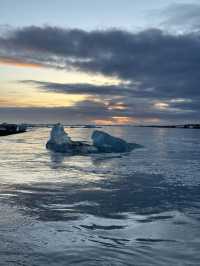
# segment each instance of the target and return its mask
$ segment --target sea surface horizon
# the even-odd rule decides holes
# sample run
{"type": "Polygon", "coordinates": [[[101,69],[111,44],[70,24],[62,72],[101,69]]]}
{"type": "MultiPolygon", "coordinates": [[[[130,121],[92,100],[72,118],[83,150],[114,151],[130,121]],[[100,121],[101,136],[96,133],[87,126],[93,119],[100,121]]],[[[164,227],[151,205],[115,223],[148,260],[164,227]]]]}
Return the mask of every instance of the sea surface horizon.
{"type": "MultiPolygon", "coordinates": [[[[145,265],[182,265],[199,265],[200,257],[200,166],[199,162],[200,154],[200,131],[193,129],[188,130],[164,128],[116,127],[102,127],[102,130],[131,142],[140,144],[144,147],[125,154],[100,154],[84,156],[66,156],[46,150],[45,145],[49,137],[50,128],[37,128],[22,134],[0,137],[0,265],[27,265],[31,266],[77,265],[145,265]]],[[[94,129],[90,128],[65,128],[73,140],[89,141],[94,129]]]]}

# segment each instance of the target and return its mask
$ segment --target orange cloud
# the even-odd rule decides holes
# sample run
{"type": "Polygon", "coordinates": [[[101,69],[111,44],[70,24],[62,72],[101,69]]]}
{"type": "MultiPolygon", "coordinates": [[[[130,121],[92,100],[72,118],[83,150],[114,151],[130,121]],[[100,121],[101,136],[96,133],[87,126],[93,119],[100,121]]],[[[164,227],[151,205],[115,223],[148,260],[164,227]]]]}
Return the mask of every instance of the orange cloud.
{"type": "Polygon", "coordinates": [[[104,119],[106,120],[102,119],[96,119],[98,120],[94,120],[93,122],[98,125],[109,125],[113,124],[113,120],[108,119],[110,120],[108,120],[104,119]]]}
{"type": "Polygon", "coordinates": [[[109,106],[108,109],[111,110],[125,110],[126,108],[124,104],[114,104],[116,105],[109,106]]]}
{"type": "Polygon", "coordinates": [[[126,117],[114,116],[116,117],[112,117],[115,123],[120,124],[130,124],[138,122],[138,119],[131,117],[126,117]]]}
{"type": "Polygon", "coordinates": [[[118,117],[111,117],[113,118],[106,120],[108,119],[103,120],[105,119],[100,119],[94,120],[94,123],[98,125],[108,125],[121,124],[119,125],[125,124],[123,125],[137,123],[138,121],[138,119],[131,117],[122,117],[116,116],[118,117]]]}
{"type": "Polygon", "coordinates": [[[33,67],[35,68],[44,67],[44,65],[37,63],[33,63],[29,62],[19,59],[12,58],[0,57],[0,65],[9,65],[17,67],[29,67],[33,68],[33,67]]]}

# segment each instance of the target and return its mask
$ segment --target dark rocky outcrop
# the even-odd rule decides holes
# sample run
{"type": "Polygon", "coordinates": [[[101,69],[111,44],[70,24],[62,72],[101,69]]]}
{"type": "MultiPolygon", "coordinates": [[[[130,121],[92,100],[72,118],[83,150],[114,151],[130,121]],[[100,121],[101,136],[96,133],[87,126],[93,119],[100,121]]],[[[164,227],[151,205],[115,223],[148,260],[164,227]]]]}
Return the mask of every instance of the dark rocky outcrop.
{"type": "Polygon", "coordinates": [[[2,123],[4,124],[0,124],[0,136],[5,136],[13,134],[21,133],[26,132],[27,128],[27,126],[23,124],[12,124],[2,123]]]}

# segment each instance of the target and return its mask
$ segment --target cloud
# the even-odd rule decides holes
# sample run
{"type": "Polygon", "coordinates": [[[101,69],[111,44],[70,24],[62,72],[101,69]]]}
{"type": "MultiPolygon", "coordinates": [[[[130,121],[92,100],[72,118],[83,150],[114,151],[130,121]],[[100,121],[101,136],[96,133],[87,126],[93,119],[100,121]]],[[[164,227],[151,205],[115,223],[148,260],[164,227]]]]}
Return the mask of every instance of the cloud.
{"type": "MultiPolygon", "coordinates": [[[[192,119],[198,111],[199,113],[200,106],[198,97],[193,99],[189,98],[177,98],[176,94],[172,97],[166,93],[162,95],[157,93],[152,89],[142,90],[135,88],[135,84],[104,85],[80,84],[67,84],[29,80],[22,81],[19,81],[25,84],[32,84],[38,87],[42,91],[76,95],[86,95],[89,101],[83,101],[85,107],[88,111],[88,113],[92,113],[97,116],[99,115],[95,112],[97,109],[101,117],[101,107],[104,106],[104,112],[106,108],[108,110],[110,117],[115,116],[136,117],[134,116],[145,118],[145,117],[161,119],[163,118],[167,119],[167,117],[171,119],[183,117],[189,113],[192,119]],[[110,110],[117,110],[117,113],[111,113],[110,110]],[[95,107],[95,111],[89,109],[95,107]]],[[[83,106],[81,101],[76,106],[83,106]]],[[[83,113],[83,110],[79,111],[83,113]]]]}
{"type": "MultiPolygon", "coordinates": [[[[85,101],[72,107],[52,108],[30,108],[8,107],[0,108],[1,118],[1,122],[7,121],[16,123],[20,122],[33,123],[50,123],[61,122],[66,124],[70,124],[99,123],[104,124],[113,123],[127,123],[131,124],[136,122],[139,123],[159,123],[164,121],[166,123],[182,123],[182,114],[178,112],[165,112],[157,110],[142,108],[139,105],[135,107],[135,110],[127,109],[123,111],[116,109],[110,109],[102,103],[98,103],[93,101],[85,101]]],[[[195,122],[199,117],[199,113],[192,116],[187,112],[184,117],[185,121],[195,122]]]]}
{"type": "Polygon", "coordinates": [[[0,65],[8,65],[20,67],[29,67],[34,68],[43,67],[45,66],[39,63],[28,62],[28,61],[20,59],[14,58],[4,57],[0,56],[0,65]]]}
{"type": "Polygon", "coordinates": [[[87,100],[75,104],[74,106],[57,108],[16,108],[10,107],[4,108],[0,108],[1,118],[4,117],[5,120],[12,122],[21,121],[28,122],[32,121],[33,122],[37,122],[46,123],[46,122],[55,123],[57,120],[66,124],[80,124],[89,123],[97,121],[114,121],[114,117],[121,117],[121,112],[118,110],[110,110],[107,105],[101,102],[98,102],[87,100]]]}
{"type": "Polygon", "coordinates": [[[200,27],[200,4],[191,3],[178,3],[170,5],[168,7],[161,12],[161,16],[164,17],[163,21],[161,25],[168,29],[171,28],[178,30],[187,31],[199,31],[200,27]]]}
{"type": "Polygon", "coordinates": [[[23,81],[29,83],[33,83],[41,89],[58,93],[77,94],[84,94],[89,96],[89,102],[83,102],[76,106],[72,109],[68,108],[68,112],[82,112],[87,118],[87,114],[95,118],[93,114],[100,119],[116,117],[130,117],[167,120],[194,119],[198,119],[200,94],[199,87],[200,82],[199,78],[200,58],[200,34],[196,32],[181,34],[171,34],[161,30],[155,29],[150,29],[140,32],[135,33],[114,29],[103,31],[87,31],[76,29],[65,29],[53,27],[36,27],[32,26],[10,30],[6,33],[2,34],[0,38],[0,56],[5,58],[7,57],[14,60],[18,59],[22,62],[60,69],[72,69],[93,74],[102,74],[111,77],[117,77],[122,83],[118,85],[107,85],[99,86],[91,84],[63,84],[38,81],[23,81]],[[121,104],[125,107],[123,108],[113,108],[121,104]],[[180,98],[184,100],[181,102],[175,102],[180,98]],[[166,108],[158,108],[164,106],[162,103],[165,103],[166,108]]]}
{"type": "MultiPolygon", "coordinates": [[[[192,100],[180,99],[169,99],[162,102],[159,98],[148,95],[152,90],[148,90],[142,97],[141,93],[131,87],[131,84],[127,85],[117,85],[113,86],[107,85],[99,86],[88,84],[63,84],[47,82],[26,80],[21,82],[39,86],[38,88],[43,91],[50,92],[79,95],[87,95],[87,100],[81,101],[76,103],[72,106],[62,109],[65,113],[65,118],[68,122],[72,116],[75,121],[89,121],[105,123],[105,121],[122,123],[123,122],[129,123],[138,122],[144,122],[181,121],[182,118],[191,120],[198,119],[199,106],[194,104],[192,100]]],[[[60,118],[63,117],[61,111],[60,118]]],[[[48,114],[52,113],[48,110],[48,114]]],[[[51,118],[56,114],[59,114],[56,112],[51,118]]],[[[57,110],[62,110],[58,108],[57,110]]]]}
{"type": "Polygon", "coordinates": [[[20,81],[20,83],[28,84],[32,84],[37,86],[42,90],[51,92],[60,93],[84,95],[97,96],[122,96],[129,95],[133,94],[133,90],[134,90],[132,86],[122,84],[116,85],[99,85],[76,83],[71,83],[73,84],[67,83],[66,84],[60,83],[49,82],[30,80],[22,80],[24,81],[20,81]]]}

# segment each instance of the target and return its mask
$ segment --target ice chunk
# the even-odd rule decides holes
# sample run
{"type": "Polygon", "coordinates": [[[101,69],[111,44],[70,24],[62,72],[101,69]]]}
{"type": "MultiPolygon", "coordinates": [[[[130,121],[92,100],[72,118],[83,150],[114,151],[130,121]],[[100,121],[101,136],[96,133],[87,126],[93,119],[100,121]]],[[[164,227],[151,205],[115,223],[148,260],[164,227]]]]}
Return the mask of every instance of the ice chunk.
{"type": "Polygon", "coordinates": [[[92,136],[93,144],[91,145],[81,141],[73,141],[64,130],[64,128],[61,124],[57,124],[53,126],[53,127],[50,134],[50,138],[47,143],[46,145],[47,149],[49,149],[56,152],[59,152],[71,154],[80,154],[103,153],[112,153],[110,152],[117,153],[128,152],[134,149],[135,148],[140,147],[140,145],[131,143],[128,143],[120,138],[114,137],[102,131],[96,130],[93,132],[92,136]]]}
{"type": "Polygon", "coordinates": [[[70,138],[66,132],[64,130],[64,126],[59,123],[55,125],[54,125],[50,134],[50,139],[49,141],[56,144],[60,145],[61,144],[68,144],[72,142],[70,138]]]}
{"type": "Polygon", "coordinates": [[[96,130],[95,130],[92,135],[93,145],[97,148],[99,152],[128,152],[140,146],[140,145],[132,143],[128,143],[124,140],[117,137],[114,137],[102,131],[96,130]]]}
{"type": "Polygon", "coordinates": [[[64,128],[61,124],[57,124],[53,126],[53,127],[50,134],[50,138],[47,143],[46,145],[47,149],[57,152],[59,152],[71,154],[84,154],[97,152],[97,149],[93,146],[83,142],[79,141],[72,141],[70,137],[68,135],[64,130],[64,128]]]}
{"type": "Polygon", "coordinates": [[[46,146],[48,149],[58,152],[66,152],[70,150],[70,146],[72,142],[70,138],[66,132],[65,133],[64,128],[61,124],[57,123],[59,124],[54,125],[52,129],[50,134],[50,138],[47,143],[46,146]]]}

